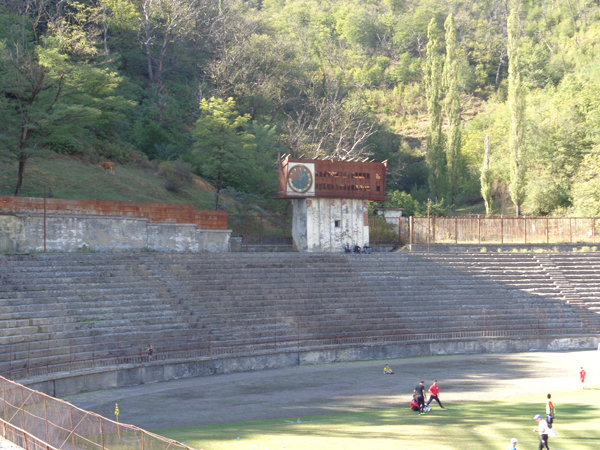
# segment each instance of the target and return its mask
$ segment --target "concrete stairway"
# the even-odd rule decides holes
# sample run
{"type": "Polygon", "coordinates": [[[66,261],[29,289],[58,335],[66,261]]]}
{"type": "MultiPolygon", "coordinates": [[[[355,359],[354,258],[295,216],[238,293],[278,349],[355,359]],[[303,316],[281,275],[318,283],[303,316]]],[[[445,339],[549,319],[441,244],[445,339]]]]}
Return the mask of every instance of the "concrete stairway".
{"type": "Polygon", "coordinates": [[[536,329],[548,329],[558,333],[581,334],[599,331],[600,254],[414,254],[398,253],[365,255],[276,253],[240,254],[97,253],[73,254],[0,255],[0,373],[19,368],[144,352],[151,342],[158,352],[190,348],[267,342],[302,341],[336,337],[491,330],[509,330],[516,335],[536,329]]]}

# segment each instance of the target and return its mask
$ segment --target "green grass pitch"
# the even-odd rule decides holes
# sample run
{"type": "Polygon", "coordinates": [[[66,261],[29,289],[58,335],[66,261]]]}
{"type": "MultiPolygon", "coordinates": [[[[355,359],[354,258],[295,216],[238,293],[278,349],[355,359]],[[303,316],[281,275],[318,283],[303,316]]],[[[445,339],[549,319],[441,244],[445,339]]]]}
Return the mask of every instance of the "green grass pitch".
{"type": "MultiPolygon", "coordinates": [[[[420,415],[408,409],[408,397],[399,408],[368,412],[287,418],[274,420],[234,423],[221,425],[153,430],[159,434],[183,442],[196,449],[213,450],[265,450],[334,449],[338,450],[389,449],[431,450],[460,449],[472,450],[483,449],[505,450],[509,444],[509,438],[516,437],[519,441],[517,449],[538,449],[539,436],[532,431],[538,423],[532,419],[536,413],[545,415],[545,396],[516,397],[510,400],[449,403],[443,411],[434,401],[431,413],[420,415]]],[[[551,394],[556,410],[555,427],[559,435],[550,441],[550,448],[558,450],[600,450],[600,385],[581,391],[551,394]]]]}

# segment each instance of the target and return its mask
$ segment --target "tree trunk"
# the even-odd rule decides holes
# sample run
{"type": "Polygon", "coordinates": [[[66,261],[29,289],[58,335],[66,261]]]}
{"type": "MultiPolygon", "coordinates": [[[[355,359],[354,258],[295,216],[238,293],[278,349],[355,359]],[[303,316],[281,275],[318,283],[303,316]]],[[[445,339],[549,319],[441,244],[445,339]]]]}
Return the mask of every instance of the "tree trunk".
{"type": "Polygon", "coordinates": [[[25,154],[21,154],[19,157],[18,178],[18,179],[14,195],[16,196],[20,196],[24,177],[26,163],[27,163],[28,158],[25,154]]]}
{"type": "Polygon", "coordinates": [[[214,210],[216,211],[218,208],[218,204],[219,198],[220,188],[217,188],[215,192],[215,199],[214,210]]]}
{"type": "Polygon", "coordinates": [[[220,191],[222,187],[223,181],[223,179],[222,174],[219,173],[216,180],[215,187],[216,189],[215,194],[215,198],[214,211],[218,210],[218,204],[220,191]]]}
{"type": "Polygon", "coordinates": [[[154,80],[154,76],[152,64],[151,51],[150,45],[147,45],[146,48],[147,57],[148,75],[150,81],[153,82],[154,80]]]}

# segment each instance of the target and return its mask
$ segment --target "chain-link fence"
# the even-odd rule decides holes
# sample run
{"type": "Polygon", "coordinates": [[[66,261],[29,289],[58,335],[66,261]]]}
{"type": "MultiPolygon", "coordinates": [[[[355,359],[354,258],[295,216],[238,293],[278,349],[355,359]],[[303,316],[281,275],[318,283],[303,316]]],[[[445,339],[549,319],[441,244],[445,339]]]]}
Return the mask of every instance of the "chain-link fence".
{"type": "Polygon", "coordinates": [[[184,444],[151,433],[131,425],[121,424],[98,415],[78,408],[66,402],[28,388],[18,383],[0,377],[1,390],[0,409],[3,437],[27,450],[166,450],[192,450],[184,444]]]}

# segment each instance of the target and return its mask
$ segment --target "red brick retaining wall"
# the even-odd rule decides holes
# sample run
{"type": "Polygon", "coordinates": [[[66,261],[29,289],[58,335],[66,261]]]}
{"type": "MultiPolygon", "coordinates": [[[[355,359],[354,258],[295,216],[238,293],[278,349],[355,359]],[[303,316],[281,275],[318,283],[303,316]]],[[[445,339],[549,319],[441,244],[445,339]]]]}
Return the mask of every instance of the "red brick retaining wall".
{"type": "MultiPolygon", "coordinates": [[[[195,210],[192,205],[186,204],[152,203],[113,201],[81,200],[73,200],[49,198],[46,201],[46,214],[55,214],[99,215],[146,218],[151,222],[195,223],[198,228],[207,229],[227,229],[227,213],[223,211],[215,211],[195,210]]],[[[44,198],[0,196],[0,213],[44,213],[44,198]]]]}

